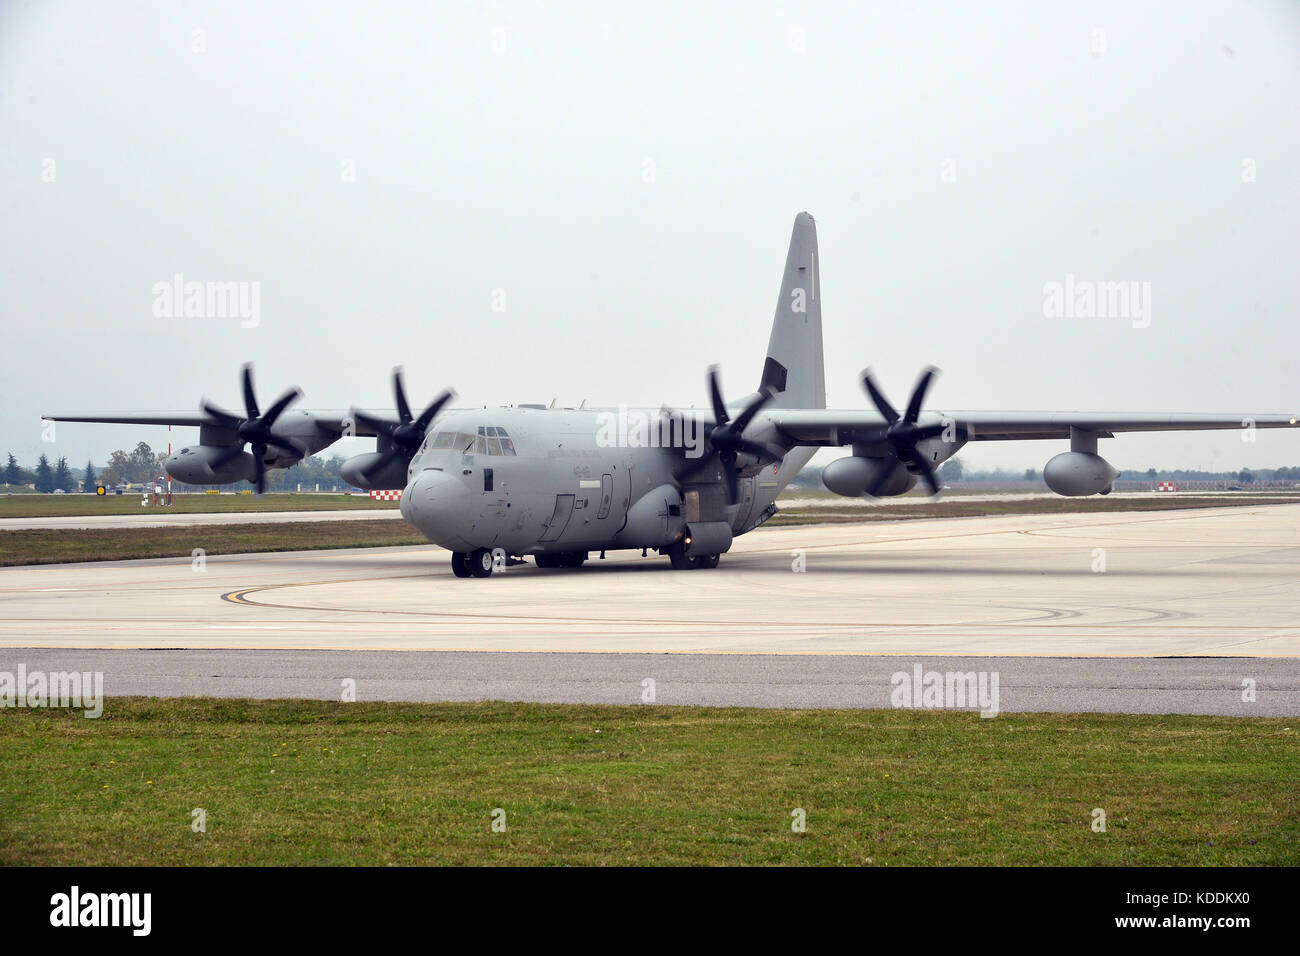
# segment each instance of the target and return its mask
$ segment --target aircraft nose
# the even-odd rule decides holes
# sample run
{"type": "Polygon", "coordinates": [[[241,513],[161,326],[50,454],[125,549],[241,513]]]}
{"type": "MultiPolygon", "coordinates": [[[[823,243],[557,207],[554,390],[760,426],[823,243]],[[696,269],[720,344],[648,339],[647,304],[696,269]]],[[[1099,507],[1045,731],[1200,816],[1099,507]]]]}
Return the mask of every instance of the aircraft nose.
{"type": "Polygon", "coordinates": [[[400,507],[403,517],[429,535],[456,531],[458,523],[470,515],[470,495],[462,482],[440,470],[427,469],[420,472],[403,492],[400,507]]]}

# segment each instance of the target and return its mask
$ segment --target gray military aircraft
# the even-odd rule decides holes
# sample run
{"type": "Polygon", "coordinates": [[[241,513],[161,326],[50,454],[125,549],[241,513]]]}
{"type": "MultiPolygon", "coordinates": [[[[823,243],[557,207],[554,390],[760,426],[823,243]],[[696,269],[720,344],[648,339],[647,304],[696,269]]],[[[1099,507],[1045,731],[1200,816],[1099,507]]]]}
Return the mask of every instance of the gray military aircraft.
{"type": "Polygon", "coordinates": [[[925,369],[900,415],[866,371],[861,378],[874,410],[826,409],[818,253],[814,219],[805,212],[796,216],[763,370],[756,391],[736,401],[725,402],[716,366],[708,371],[708,410],[557,408],[532,405],[450,410],[451,392],[442,394],[415,416],[407,400],[399,369],[393,373],[396,419],[363,413],[290,410],[301,394],[292,388],[262,412],[254,391],[251,366],[243,367],[243,416],[204,401],[197,413],[96,414],[45,416],[60,421],[199,426],[199,445],[179,449],[165,464],[171,476],[191,484],[227,484],[249,479],[261,492],[266,469],[285,468],[346,435],[377,437],[377,451],[348,459],[341,473],[360,489],[403,489],[400,513],[429,539],[452,552],[452,568],[457,577],[485,577],[530,555],[541,568],[577,568],[595,551],[634,549],[668,556],[674,569],[715,568],[735,537],[757,528],[776,512],[775,499],[821,446],[848,446],[853,454],[833,461],[822,472],[826,489],[847,497],[901,495],[922,481],[933,495],[940,491],[934,468],[970,441],[1068,440],[1070,448],[1049,459],[1042,474],[1051,490],[1066,497],[1108,493],[1119,472],[1098,454],[1098,440],[1120,432],[1293,427],[1291,415],[927,411],[922,407],[936,370],[925,369]]]}

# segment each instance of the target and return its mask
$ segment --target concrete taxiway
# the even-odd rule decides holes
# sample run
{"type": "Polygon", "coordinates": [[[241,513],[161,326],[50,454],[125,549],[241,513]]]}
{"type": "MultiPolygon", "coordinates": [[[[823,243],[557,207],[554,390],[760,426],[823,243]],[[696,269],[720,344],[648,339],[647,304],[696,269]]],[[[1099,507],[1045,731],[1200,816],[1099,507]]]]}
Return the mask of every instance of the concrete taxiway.
{"type": "Polygon", "coordinates": [[[401,519],[400,512],[395,508],[387,508],[286,512],[247,512],[179,513],[170,512],[164,507],[145,509],[139,514],[112,515],[54,516],[27,518],[0,518],[0,531],[25,530],[68,530],[179,527],[265,523],[348,521],[379,519],[401,519]]]}
{"type": "MultiPolygon", "coordinates": [[[[763,529],[739,539],[717,569],[673,573],[666,559],[623,552],[575,571],[514,567],[485,579],[455,579],[444,551],[431,547],[250,555],[0,569],[0,645],[13,648],[418,650],[628,654],[743,655],[842,655],[806,662],[811,681],[794,698],[810,705],[842,706],[834,677],[843,655],[1054,658],[1025,680],[1059,690],[1065,710],[1104,707],[1114,664],[1096,664],[1093,691],[1069,690],[1074,658],[1277,657],[1277,679],[1300,674],[1300,505],[1264,505],[1179,511],[936,519],[763,529]]],[[[1211,688],[1221,696],[1253,675],[1233,661],[1208,675],[1191,662],[1159,661],[1143,680],[1171,690],[1180,712],[1194,712],[1211,688]]],[[[219,693],[221,668],[198,684],[177,678],[176,693],[219,693]]],[[[486,655],[497,670],[515,667],[502,655],[486,655]]]]}

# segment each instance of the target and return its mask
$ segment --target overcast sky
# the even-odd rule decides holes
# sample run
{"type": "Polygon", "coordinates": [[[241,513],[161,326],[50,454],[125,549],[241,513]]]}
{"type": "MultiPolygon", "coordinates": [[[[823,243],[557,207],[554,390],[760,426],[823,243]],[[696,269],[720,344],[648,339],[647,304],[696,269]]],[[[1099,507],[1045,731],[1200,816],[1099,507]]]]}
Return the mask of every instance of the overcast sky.
{"type": "MultiPolygon", "coordinates": [[[[929,405],[949,409],[1295,412],[1300,400],[1300,3],[802,4],[39,2],[0,2],[0,356],[0,441],[26,462],[65,454],[75,467],[142,439],[165,448],[167,429],[60,424],[53,445],[41,442],[40,412],[196,408],[201,395],[237,408],[239,364],[255,360],[264,407],[289,383],[306,390],[305,407],[389,406],[389,368],[403,362],[414,403],[454,385],[462,403],[703,404],[705,367],[717,361],[733,398],[757,386],[794,214],[806,209],[818,219],[829,405],[864,407],[856,373],[870,364],[898,405],[925,363],[943,368],[929,405]],[[236,318],[155,318],[153,286],[180,273],[188,280],[260,283],[260,324],[249,329],[236,318]],[[1044,317],[1044,285],[1066,279],[1151,283],[1150,321],[1044,317]]],[[[1233,433],[1120,437],[1101,448],[1118,468],[1300,465],[1295,434],[1262,431],[1253,445],[1233,433]]],[[[1040,467],[1064,442],[968,445],[968,466],[1040,467]]],[[[176,429],[175,445],[196,442],[197,429],[176,429]]]]}

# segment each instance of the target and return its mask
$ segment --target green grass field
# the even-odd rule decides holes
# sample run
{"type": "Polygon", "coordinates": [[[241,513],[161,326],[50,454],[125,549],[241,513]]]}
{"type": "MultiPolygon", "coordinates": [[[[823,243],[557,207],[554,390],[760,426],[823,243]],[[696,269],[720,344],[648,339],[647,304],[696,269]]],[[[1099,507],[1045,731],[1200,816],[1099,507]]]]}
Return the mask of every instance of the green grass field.
{"type": "Polygon", "coordinates": [[[142,507],[140,493],[104,496],[35,494],[0,496],[0,518],[21,518],[164,513],[221,513],[283,511],[312,511],[370,509],[397,509],[398,502],[371,500],[367,494],[267,494],[262,496],[238,494],[191,494],[174,496],[172,506],[142,507]]]}
{"type": "Polygon", "coordinates": [[[807,864],[1300,865],[1300,763],[1293,720],[1099,715],[1004,715],[986,721],[973,714],[902,711],[810,711],[507,704],[336,704],[323,702],[111,699],[98,721],[58,710],[0,710],[5,772],[0,777],[0,864],[807,864]],[[1107,813],[1106,833],[1091,830],[1094,807],[1107,813]],[[195,808],[206,810],[206,833],[190,829],[195,808]],[[792,811],[806,812],[806,833],[792,833],[792,811]],[[495,808],[505,810],[505,833],[490,828],[495,808]]]}
{"type": "Polygon", "coordinates": [[[0,531],[0,567],[25,565],[190,556],[194,548],[201,548],[209,555],[339,548],[374,547],[427,544],[423,535],[405,521],[389,519],[213,525],[168,528],[60,529],[0,531]]]}

